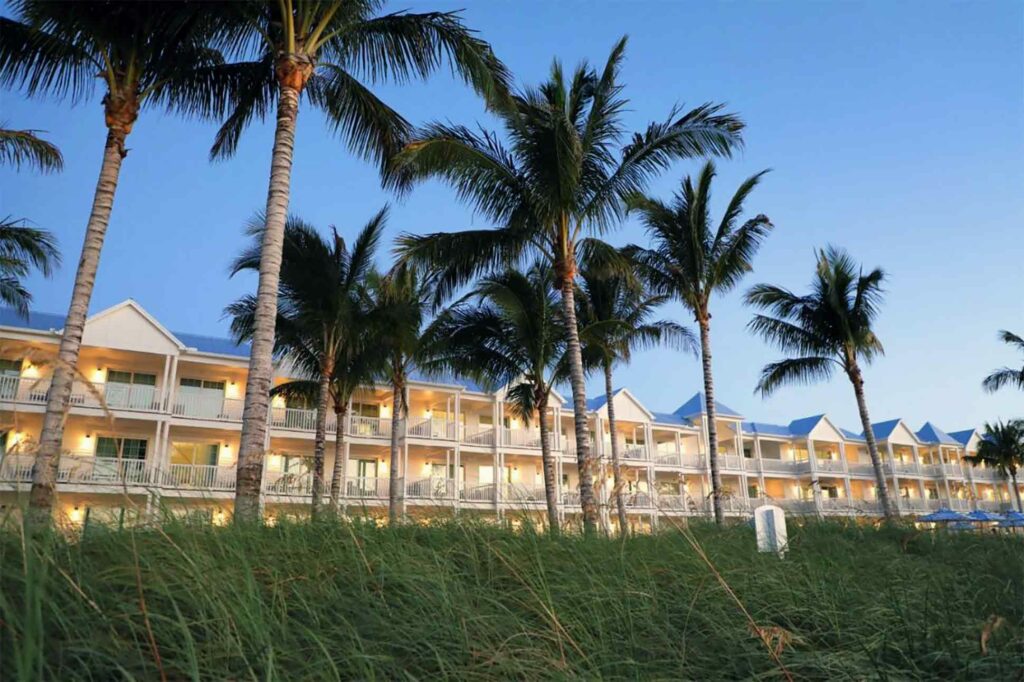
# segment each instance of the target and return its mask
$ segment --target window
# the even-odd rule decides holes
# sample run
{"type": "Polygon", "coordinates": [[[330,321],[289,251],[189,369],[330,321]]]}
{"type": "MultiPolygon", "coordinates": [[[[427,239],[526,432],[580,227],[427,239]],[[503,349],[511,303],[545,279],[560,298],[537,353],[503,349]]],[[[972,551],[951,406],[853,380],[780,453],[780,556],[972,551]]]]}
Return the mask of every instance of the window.
{"type": "Polygon", "coordinates": [[[749,459],[754,457],[753,456],[753,451],[751,447],[744,447],[743,452],[744,457],[749,459]]]}
{"type": "Polygon", "coordinates": [[[935,500],[939,499],[938,490],[935,488],[926,488],[926,495],[927,499],[931,500],[935,500]]]}
{"type": "Polygon", "coordinates": [[[20,376],[23,362],[22,359],[10,360],[12,359],[0,359],[0,376],[12,376],[16,377],[20,376]]]}
{"type": "Polygon", "coordinates": [[[218,465],[219,443],[172,442],[171,447],[170,464],[201,465],[218,465]]]}
{"type": "Polygon", "coordinates": [[[748,486],[748,497],[755,498],[760,496],[759,485],[753,484],[748,486]]]}
{"type": "Polygon", "coordinates": [[[156,375],[153,374],[114,370],[108,370],[107,375],[107,383],[129,384],[149,386],[156,386],[156,375]]]}
{"type": "Polygon", "coordinates": [[[96,453],[97,457],[141,460],[145,459],[147,448],[147,440],[143,439],[99,436],[97,440],[96,453]]]}
{"type": "Polygon", "coordinates": [[[225,382],[221,381],[203,380],[184,377],[180,379],[180,386],[184,389],[200,389],[223,392],[225,388],[225,382]]]}
{"type": "Polygon", "coordinates": [[[484,426],[493,427],[494,422],[493,419],[493,415],[489,414],[484,415],[479,415],[479,425],[484,426]]]}
{"type": "Polygon", "coordinates": [[[380,418],[380,405],[377,403],[369,403],[353,402],[352,405],[351,414],[354,416],[377,418],[380,418]]]}
{"type": "Polygon", "coordinates": [[[569,475],[563,473],[561,483],[562,489],[565,491],[569,490],[570,486],[569,475]]]}
{"type": "Polygon", "coordinates": [[[361,479],[364,478],[377,478],[377,460],[373,459],[356,459],[357,467],[357,477],[361,479]]]}
{"type": "Polygon", "coordinates": [[[281,455],[282,469],[283,473],[298,477],[303,476],[311,472],[311,465],[310,458],[304,456],[283,454],[281,455]]]}
{"type": "Polygon", "coordinates": [[[827,499],[837,499],[839,496],[839,491],[837,486],[822,486],[821,489],[823,497],[827,499]]]}

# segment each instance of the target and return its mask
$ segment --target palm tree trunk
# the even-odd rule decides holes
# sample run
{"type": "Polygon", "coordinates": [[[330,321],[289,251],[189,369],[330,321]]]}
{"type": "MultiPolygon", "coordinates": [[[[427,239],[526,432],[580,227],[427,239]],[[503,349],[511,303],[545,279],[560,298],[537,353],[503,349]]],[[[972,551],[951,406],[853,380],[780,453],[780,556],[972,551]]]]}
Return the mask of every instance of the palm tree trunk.
{"type": "Polygon", "coordinates": [[[324,486],[324,473],[326,438],[326,427],[330,388],[330,380],[332,369],[326,364],[321,370],[321,374],[318,397],[315,431],[311,512],[311,517],[316,518],[322,501],[324,486]]]}
{"type": "Polygon", "coordinates": [[[624,483],[622,476],[621,465],[617,437],[617,428],[613,402],[612,369],[610,362],[604,361],[604,371],[606,395],[606,402],[610,435],[611,435],[611,448],[614,486],[613,495],[617,509],[620,536],[628,535],[628,521],[623,501],[622,490],[624,483]]]}
{"type": "Polygon", "coordinates": [[[256,307],[236,475],[235,520],[255,522],[259,516],[259,496],[263,471],[264,449],[269,403],[269,392],[273,372],[272,355],[274,344],[276,313],[285,224],[288,210],[294,141],[300,90],[282,85],[279,89],[278,111],[266,208],[265,227],[262,242],[256,307]]]}
{"type": "Polygon", "coordinates": [[[561,289],[563,308],[568,335],[567,348],[570,365],[570,379],[573,401],[574,421],[577,449],[577,458],[580,493],[584,532],[589,535],[597,531],[598,523],[598,512],[595,498],[591,468],[592,463],[586,407],[585,382],[579,333],[575,307],[573,276],[567,275],[562,278],[561,289]]]}
{"type": "Polygon", "coordinates": [[[330,504],[334,512],[338,512],[341,506],[342,486],[346,463],[343,459],[346,434],[345,425],[347,410],[347,404],[336,408],[335,456],[330,487],[330,504]]]}
{"type": "Polygon", "coordinates": [[[405,417],[406,411],[404,397],[404,375],[402,380],[395,380],[393,384],[393,397],[392,424],[390,444],[389,497],[389,523],[393,525],[398,522],[400,500],[402,489],[402,481],[400,467],[401,455],[404,448],[406,421],[405,417]]]}
{"type": "Polygon", "coordinates": [[[549,391],[546,386],[541,386],[537,401],[541,447],[542,463],[548,518],[549,531],[552,536],[558,535],[560,528],[558,517],[557,483],[555,479],[555,465],[551,451],[550,430],[547,424],[548,397],[549,391]]]}
{"type": "Polygon", "coordinates": [[[74,283],[72,295],[49,390],[37,456],[33,468],[33,480],[29,496],[28,523],[41,526],[49,524],[52,519],[56,480],[58,475],[65,418],[72,390],[83,334],[105,235],[109,222],[123,158],[126,154],[124,143],[130,128],[112,127],[108,129],[100,172],[74,283]]]}
{"type": "Polygon", "coordinates": [[[1024,514],[1024,506],[1022,506],[1022,502],[1017,480],[1016,469],[1011,469],[1009,473],[1013,490],[1014,496],[1016,500],[1018,511],[1024,514]]]}
{"type": "Polygon", "coordinates": [[[709,316],[705,313],[698,316],[700,333],[705,402],[705,407],[707,418],[708,444],[713,510],[716,524],[724,524],[724,513],[722,507],[722,487],[718,456],[717,416],[715,404],[710,335],[710,325],[709,316]]]}
{"type": "Polygon", "coordinates": [[[868,450],[877,484],[879,500],[886,520],[893,521],[899,516],[898,511],[893,507],[889,493],[888,488],[869,415],[864,394],[862,374],[855,360],[847,357],[848,374],[854,389],[868,450]]]}

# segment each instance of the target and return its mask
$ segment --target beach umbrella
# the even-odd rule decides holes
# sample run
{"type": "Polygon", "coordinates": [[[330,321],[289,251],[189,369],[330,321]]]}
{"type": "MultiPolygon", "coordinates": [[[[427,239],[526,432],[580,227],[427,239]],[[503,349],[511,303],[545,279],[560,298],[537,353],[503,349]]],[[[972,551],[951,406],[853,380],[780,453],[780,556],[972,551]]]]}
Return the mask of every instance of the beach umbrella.
{"type": "Polygon", "coordinates": [[[997,525],[1001,528],[1024,527],[1024,513],[1014,511],[1010,511],[1005,514],[1004,520],[997,525]]]}
{"type": "Polygon", "coordinates": [[[917,519],[922,522],[927,522],[944,523],[969,521],[968,517],[960,513],[947,508],[941,508],[934,512],[917,519]]]}
{"type": "Polygon", "coordinates": [[[982,510],[975,510],[966,515],[970,521],[977,522],[996,522],[1003,521],[1005,517],[999,514],[982,510]]]}

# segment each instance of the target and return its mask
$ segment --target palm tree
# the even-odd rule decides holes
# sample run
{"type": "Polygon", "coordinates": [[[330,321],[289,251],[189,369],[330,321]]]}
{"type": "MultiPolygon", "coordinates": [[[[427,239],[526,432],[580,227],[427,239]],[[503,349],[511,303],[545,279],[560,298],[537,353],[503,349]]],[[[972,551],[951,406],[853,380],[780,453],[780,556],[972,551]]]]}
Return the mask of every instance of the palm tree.
{"type": "Polygon", "coordinates": [[[388,182],[401,188],[428,178],[440,178],[454,188],[459,196],[494,223],[494,228],[402,237],[399,244],[405,258],[441,269],[437,296],[443,297],[482,274],[523,263],[529,257],[541,257],[553,268],[556,287],[560,290],[567,331],[584,530],[591,532],[597,528],[597,509],[593,490],[583,367],[574,301],[577,249],[585,232],[603,232],[616,226],[624,214],[623,195],[638,191],[675,159],[712,154],[728,155],[741,141],[742,122],[733,115],[720,113],[721,107],[707,104],[683,113],[673,110],[667,119],[627,138],[623,118],[627,103],[618,79],[627,40],[617,42],[600,74],[584,62],[567,79],[559,62],[554,62],[548,81],[536,88],[527,88],[494,107],[508,140],[507,148],[497,133],[441,124],[430,125],[407,145],[396,161],[388,182]]]}
{"type": "Polygon", "coordinates": [[[746,303],[770,312],[770,316],[757,313],[748,325],[750,330],[781,350],[795,356],[769,364],[763,368],[757,388],[766,397],[785,384],[810,382],[829,379],[838,367],[845,373],[853,386],[878,489],[878,495],[887,521],[895,519],[898,513],[891,501],[866,403],[861,362],[869,363],[885,351],[873,328],[882,301],[884,272],[877,268],[866,274],[844,250],[830,246],[818,253],[816,271],[809,295],[800,296],[780,287],[764,284],[755,285],[746,294],[746,303]]]}
{"type": "Polygon", "coordinates": [[[301,97],[325,114],[330,125],[357,155],[384,164],[401,146],[410,129],[407,121],[374,95],[360,79],[402,81],[426,77],[448,60],[459,74],[486,97],[499,98],[505,87],[504,68],[485,43],[474,36],[454,13],[406,13],[378,14],[382,1],[345,2],[341,0],[270,0],[222,4],[221,20],[233,46],[242,52],[257,52],[251,60],[223,67],[238,86],[233,93],[233,108],[218,133],[210,155],[217,159],[233,155],[243,130],[254,119],[262,119],[276,107],[276,125],[266,209],[266,220],[257,294],[257,306],[244,407],[237,476],[235,519],[256,519],[263,466],[263,450],[271,380],[275,313],[283,235],[288,209],[296,123],[301,97]]]}
{"type": "MultiPolygon", "coordinates": [[[[365,285],[373,266],[373,259],[388,214],[386,207],[372,218],[359,234],[350,251],[344,239],[333,229],[331,239],[324,239],[313,226],[292,215],[286,223],[277,301],[275,354],[286,359],[306,380],[289,382],[274,390],[282,395],[307,397],[317,406],[314,447],[311,513],[316,516],[324,491],[324,460],[328,406],[338,359],[357,342],[361,345],[367,311],[365,285]]],[[[232,331],[239,340],[251,340],[254,332],[257,301],[251,294],[230,305],[226,311],[232,318],[232,331]]],[[[262,214],[250,224],[248,231],[255,242],[234,261],[231,275],[244,271],[259,272],[262,237],[267,227],[262,214]]]]}
{"type": "Polygon", "coordinates": [[[1010,479],[1018,511],[1024,512],[1017,480],[1017,471],[1024,467],[1024,420],[1008,420],[1004,423],[997,421],[991,424],[986,423],[984,436],[979,442],[976,454],[964,456],[964,459],[973,465],[984,464],[997,470],[1002,475],[1010,479]]]}
{"type": "Polygon", "coordinates": [[[0,128],[0,165],[11,165],[18,169],[25,165],[33,167],[42,172],[58,172],[63,170],[63,158],[59,149],[54,145],[39,137],[34,130],[15,130],[0,128]]]}
{"type": "Polygon", "coordinates": [[[626,534],[628,523],[622,497],[623,480],[621,469],[614,404],[613,369],[616,364],[629,364],[633,351],[662,344],[695,352],[697,343],[691,331],[672,321],[651,319],[657,309],[669,299],[667,295],[651,295],[645,292],[639,282],[633,277],[588,264],[580,272],[580,283],[578,313],[585,363],[603,372],[609,431],[611,435],[611,449],[614,486],[613,495],[617,510],[620,532],[626,534]]]}
{"type": "Polygon", "coordinates": [[[430,279],[413,268],[398,263],[376,286],[376,298],[374,344],[386,357],[384,373],[392,387],[393,403],[390,445],[389,520],[392,525],[398,521],[399,504],[402,488],[401,454],[405,448],[408,408],[406,399],[409,375],[420,354],[423,326],[430,308],[432,288],[430,279]]]}
{"type": "MultiPolygon", "coordinates": [[[[61,2],[41,0],[15,0],[9,4],[17,19],[0,18],[0,86],[21,86],[30,96],[46,94],[80,100],[91,94],[96,78],[102,82],[104,119],[107,130],[99,176],[47,402],[29,501],[30,521],[49,522],[60,455],[64,414],[68,404],[86,317],[123,160],[129,151],[125,144],[142,107],[157,106],[191,115],[218,116],[228,84],[210,69],[223,63],[220,53],[208,47],[213,28],[202,3],[138,2],[123,0],[61,2]]],[[[54,158],[49,153],[44,162],[52,165],[54,158]]]]}
{"type": "Polygon", "coordinates": [[[507,401],[514,413],[528,425],[535,415],[539,424],[548,523],[552,533],[559,532],[557,488],[548,421],[549,398],[554,385],[564,377],[567,337],[564,319],[556,294],[554,273],[545,261],[539,261],[525,273],[509,270],[484,279],[465,297],[440,314],[425,332],[422,368],[429,373],[449,373],[469,377],[491,390],[505,386],[507,401]]]}
{"type": "MultiPolygon", "coordinates": [[[[27,317],[29,305],[32,297],[21,281],[34,267],[48,278],[61,261],[55,238],[49,231],[25,226],[22,220],[6,217],[0,220],[0,301],[16,309],[20,315],[27,317]]],[[[13,166],[17,168],[27,165],[43,172],[60,171],[63,167],[63,157],[56,146],[38,137],[36,131],[0,129],[0,164],[13,166]]]]}
{"type": "Polygon", "coordinates": [[[723,494],[718,461],[718,443],[710,332],[710,301],[713,294],[729,292],[752,267],[751,261],[763,240],[774,226],[763,213],[741,223],[745,201],[767,171],[763,171],[745,180],[731,198],[718,225],[712,225],[710,202],[712,180],[716,175],[714,163],[707,160],[694,183],[689,176],[684,179],[680,190],[669,205],[657,199],[635,194],[628,200],[630,210],[639,213],[652,242],[652,248],[630,246],[625,251],[638,263],[639,269],[652,291],[678,299],[694,316],[699,328],[714,513],[718,525],[724,521],[721,499],[723,494]]]}
{"type": "MultiPolygon", "coordinates": [[[[1004,367],[993,371],[983,380],[983,388],[988,392],[994,392],[1007,385],[1016,386],[1019,390],[1024,390],[1024,366],[1019,369],[1004,367]]],[[[1005,330],[1000,330],[999,337],[1002,341],[1019,351],[1024,352],[1024,338],[1005,330]]]]}

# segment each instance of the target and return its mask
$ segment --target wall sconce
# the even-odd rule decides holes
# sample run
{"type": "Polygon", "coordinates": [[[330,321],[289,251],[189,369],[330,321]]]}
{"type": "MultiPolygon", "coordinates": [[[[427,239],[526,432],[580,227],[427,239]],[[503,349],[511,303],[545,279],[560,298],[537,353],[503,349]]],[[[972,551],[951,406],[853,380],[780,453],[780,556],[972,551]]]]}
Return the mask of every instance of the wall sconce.
{"type": "Polygon", "coordinates": [[[91,433],[87,433],[85,436],[85,440],[86,438],[87,440],[92,438],[92,434],[91,433]]]}
{"type": "Polygon", "coordinates": [[[79,506],[75,505],[69,515],[69,520],[73,523],[78,524],[82,522],[83,518],[83,513],[79,506]]]}

